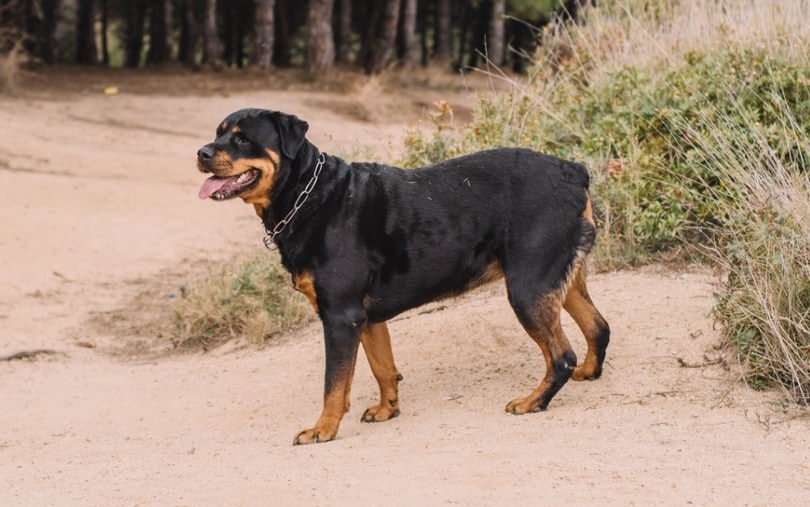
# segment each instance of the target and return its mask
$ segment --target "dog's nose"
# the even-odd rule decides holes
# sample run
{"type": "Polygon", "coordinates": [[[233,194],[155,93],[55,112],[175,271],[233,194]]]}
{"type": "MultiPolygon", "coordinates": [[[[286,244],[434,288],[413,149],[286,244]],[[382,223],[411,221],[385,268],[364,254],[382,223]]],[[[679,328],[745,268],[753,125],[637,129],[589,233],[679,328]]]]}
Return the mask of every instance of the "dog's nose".
{"type": "Polygon", "coordinates": [[[198,150],[197,155],[198,159],[202,161],[207,161],[214,157],[214,151],[211,146],[207,145],[198,150]]]}

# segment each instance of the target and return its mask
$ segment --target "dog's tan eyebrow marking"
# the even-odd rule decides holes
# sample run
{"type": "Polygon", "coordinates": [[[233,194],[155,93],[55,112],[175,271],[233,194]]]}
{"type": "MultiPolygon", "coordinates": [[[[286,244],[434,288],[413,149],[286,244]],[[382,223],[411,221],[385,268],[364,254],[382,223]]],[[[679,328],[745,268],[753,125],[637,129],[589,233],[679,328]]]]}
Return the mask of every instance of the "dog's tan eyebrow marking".
{"type": "Polygon", "coordinates": [[[240,132],[241,132],[241,130],[239,126],[234,126],[232,129],[232,133],[236,134],[240,132]]]}

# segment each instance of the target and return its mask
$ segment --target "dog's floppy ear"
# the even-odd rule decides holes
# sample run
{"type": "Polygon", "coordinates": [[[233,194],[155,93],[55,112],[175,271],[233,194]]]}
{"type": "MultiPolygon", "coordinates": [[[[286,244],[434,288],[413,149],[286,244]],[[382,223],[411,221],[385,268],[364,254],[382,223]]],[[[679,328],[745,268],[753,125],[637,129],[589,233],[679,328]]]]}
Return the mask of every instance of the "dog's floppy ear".
{"type": "Polygon", "coordinates": [[[287,159],[293,159],[301,148],[305,140],[305,136],[308,130],[308,123],[300,119],[296,116],[274,111],[268,111],[266,114],[269,118],[277,126],[281,152],[287,159]]]}

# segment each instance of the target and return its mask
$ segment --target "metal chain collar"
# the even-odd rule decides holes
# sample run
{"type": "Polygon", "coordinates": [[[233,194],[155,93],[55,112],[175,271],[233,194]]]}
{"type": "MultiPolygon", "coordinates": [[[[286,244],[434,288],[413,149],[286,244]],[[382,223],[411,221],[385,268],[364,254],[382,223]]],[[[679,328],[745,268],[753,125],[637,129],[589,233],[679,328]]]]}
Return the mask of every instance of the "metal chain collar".
{"type": "Polygon", "coordinates": [[[272,231],[265,228],[266,233],[263,238],[262,241],[266,248],[270,250],[278,249],[275,240],[276,236],[281,233],[288,224],[293,218],[306,201],[309,195],[313,190],[318,180],[319,175],[325,162],[325,156],[322,152],[319,157],[312,177],[307,184],[305,188],[297,198],[292,209],[288,213],[285,217],[276,224],[272,231]]]}

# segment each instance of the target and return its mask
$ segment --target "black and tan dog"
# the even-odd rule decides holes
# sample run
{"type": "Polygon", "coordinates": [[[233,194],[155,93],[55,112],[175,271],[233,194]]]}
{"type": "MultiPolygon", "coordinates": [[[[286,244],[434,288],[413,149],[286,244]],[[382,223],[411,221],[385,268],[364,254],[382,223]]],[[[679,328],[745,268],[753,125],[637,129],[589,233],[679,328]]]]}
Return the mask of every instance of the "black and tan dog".
{"type": "Polygon", "coordinates": [[[291,274],[295,288],[307,297],[323,322],[326,351],[324,410],[314,426],[297,434],[295,445],[332,440],[349,405],[349,395],[358,347],[362,343],[381,393],[380,403],[365,410],[362,421],[384,421],[399,415],[398,383],[402,378],[395,365],[386,321],[404,311],[444,297],[455,295],[502,277],[506,280],[509,300],[522,326],[541,349],[546,363],[545,376],[534,391],[507,404],[506,411],[517,415],[544,409],[568,379],[594,379],[600,376],[610,333],[608,325],[590,300],[585,281],[584,259],[594,243],[595,230],[588,190],[589,175],[583,166],[525,149],[498,149],[465,156],[411,171],[372,163],[350,163],[322,153],[304,137],[309,125],[291,114],[247,108],[231,114],[217,128],[215,141],[198,150],[198,168],[214,175],[203,183],[198,197],[222,200],[238,197],[253,205],[266,227],[265,244],[278,247],[283,265],[291,274]],[[570,313],[587,339],[587,355],[580,366],[559,321],[562,307],[570,313]]]}

